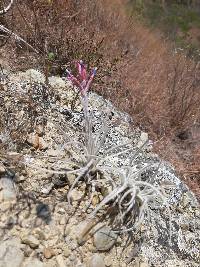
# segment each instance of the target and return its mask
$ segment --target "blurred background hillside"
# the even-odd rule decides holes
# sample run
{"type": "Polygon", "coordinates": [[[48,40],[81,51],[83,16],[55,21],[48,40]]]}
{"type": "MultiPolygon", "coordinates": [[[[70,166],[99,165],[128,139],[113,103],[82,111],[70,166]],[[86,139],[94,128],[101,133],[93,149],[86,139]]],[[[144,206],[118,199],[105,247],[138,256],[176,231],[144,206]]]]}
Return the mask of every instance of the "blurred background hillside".
{"type": "Polygon", "coordinates": [[[174,41],[177,46],[186,50],[186,52],[189,56],[198,57],[199,60],[200,50],[199,52],[200,44],[200,1],[196,0],[187,0],[183,1],[173,0],[159,0],[155,1],[135,0],[130,0],[128,8],[130,13],[135,17],[136,17],[148,26],[152,28],[157,28],[168,38],[172,41],[174,41]]]}

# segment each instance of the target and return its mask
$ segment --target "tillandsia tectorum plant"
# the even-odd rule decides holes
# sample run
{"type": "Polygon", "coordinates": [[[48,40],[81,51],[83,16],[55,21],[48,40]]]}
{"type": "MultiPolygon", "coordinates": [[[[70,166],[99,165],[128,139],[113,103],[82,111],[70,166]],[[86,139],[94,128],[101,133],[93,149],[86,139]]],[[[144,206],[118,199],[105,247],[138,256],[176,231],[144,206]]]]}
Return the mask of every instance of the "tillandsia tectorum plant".
{"type": "MultiPolygon", "coordinates": [[[[158,198],[166,205],[170,219],[169,224],[169,239],[171,242],[171,216],[169,207],[162,192],[159,187],[141,179],[141,174],[150,167],[155,167],[151,164],[150,164],[141,169],[136,171],[132,166],[139,153],[146,144],[146,142],[137,149],[130,148],[125,149],[128,144],[124,144],[120,146],[113,147],[103,153],[103,162],[107,157],[122,154],[130,150],[134,150],[130,160],[130,164],[123,172],[123,168],[118,170],[115,168],[110,168],[111,171],[117,170],[121,179],[120,184],[115,182],[111,177],[103,182],[112,187],[111,191],[99,204],[89,216],[89,220],[95,218],[100,209],[105,208],[108,203],[110,212],[111,211],[115,210],[114,217],[110,219],[112,226],[117,233],[124,233],[138,230],[146,215],[150,218],[149,211],[149,204],[153,201],[158,198]],[[118,151],[117,153],[113,154],[114,151],[118,151]],[[118,152],[120,148],[122,151],[118,152]]],[[[76,78],[69,72],[69,79],[80,89],[86,124],[86,142],[84,150],[86,151],[86,162],[87,162],[85,170],[76,178],[69,192],[68,196],[70,201],[70,192],[83,176],[87,177],[87,182],[92,188],[91,192],[94,192],[95,184],[101,182],[90,178],[90,172],[102,159],[102,155],[99,155],[100,150],[105,142],[105,140],[108,130],[104,124],[100,132],[103,132],[103,136],[100,140],[100,133],[95,140],[92,135],[92,124],[89,112],[88,111],[88,90],[96,72],[95,68],[88,79],[86,68],[82,61],[77,64],[79,75],[79,80],[76,78]]],[[[106,167],[101,167],[101,170],[106,170],[106,167]]],[[[93,196],[91,193],[90,203],[93,196]]],[[[157,171],[160,165],[158,163],[157,171]]]]}

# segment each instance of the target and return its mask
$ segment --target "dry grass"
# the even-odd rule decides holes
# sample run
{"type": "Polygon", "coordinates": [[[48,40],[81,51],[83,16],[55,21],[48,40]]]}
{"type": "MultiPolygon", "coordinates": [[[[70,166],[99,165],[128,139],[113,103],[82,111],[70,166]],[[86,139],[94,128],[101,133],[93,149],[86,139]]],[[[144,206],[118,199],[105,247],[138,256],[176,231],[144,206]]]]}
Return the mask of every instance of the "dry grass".
{"type": "Polygon", "coordinates": [[[199,65],[187,58],[181,53],[175,53],[172,44],[162,39],[160,32],[152,32],[133,18],[128,18],[124,6],[124,0],[98,0],[92,1],[82,0],[78,3],[72,0],[54,1],[50,4],[46,1],[22,1],[18,0],[10,12],[1,18],[0,22],[20,36],[40,52],[39,56],[35,54],[20,42],[15,41],[15,46],[8,36],[1,38],[4,50],[10,48],[9,52],[12,56],[11,66],[23,69],[33,66],[40,66],[47,75],[50,73],[62,75],[66,67],[75,60],[82,58],[89,66],[95,66],[99,68],[95,89],[101,94],[110,99],[121,109],[130,113],[138,124],[150,133],[152,139],[156,140],[156,150],[164,157],[173,163],[191,187],[199,188],[199,181],[200,171],[198,165],[200,161],[199,150],[200,136],[200,114],[199,110],[200,96],[199,65]],[[48,56],[53,54],[53,58],[48,56]]]}

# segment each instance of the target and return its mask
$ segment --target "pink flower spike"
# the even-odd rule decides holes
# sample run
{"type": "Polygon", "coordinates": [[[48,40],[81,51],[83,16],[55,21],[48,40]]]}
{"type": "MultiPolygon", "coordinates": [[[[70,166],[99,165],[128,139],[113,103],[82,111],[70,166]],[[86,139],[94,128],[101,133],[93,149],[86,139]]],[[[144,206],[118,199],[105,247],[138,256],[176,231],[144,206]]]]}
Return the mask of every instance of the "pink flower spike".
{"type": "Polygon", "coordinates": [[[68,75],[68,77],[67,77],[74,85],[78,87],[82,95],[85,95],[88,91],[91,84],[96,73],[97,68],[94,68],[89,78],[88,77],[87,73],[86,66],[84,65],[82,60],[78,61],[80,62],[76,62],[76,65],[78,69],[78,78],[77,78],[70,73],[70,71],[66,70],[68,75]]]}
{"type": "Polygon", "coordinates": [[[95,75],[96,75],[97,68],[94,68],[90,77],[88,81],[84,90],[86,93],[88,91],[91,84],[93,80],[95,75]]]}

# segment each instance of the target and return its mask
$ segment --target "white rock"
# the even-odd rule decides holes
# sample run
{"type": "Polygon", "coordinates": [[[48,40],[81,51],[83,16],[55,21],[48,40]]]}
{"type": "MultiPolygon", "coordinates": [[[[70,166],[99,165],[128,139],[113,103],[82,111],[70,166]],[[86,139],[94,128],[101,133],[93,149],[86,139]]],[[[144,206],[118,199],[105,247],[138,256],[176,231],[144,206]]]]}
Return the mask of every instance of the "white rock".
{"type": "Polygon", "coordinates": [[[76,189],[73,189],[71,192],[70,196],[73,202],[74,201],[80,201],[83,196],[84,192],[82,192],[76,189]]]}
{"type": "Polygon", "coordinates": [[[48,183],[50,184],[45,185],[45,187],[41,188],[41,193],[46,194],[44,195],[48,195],[53,188],[54,184],[52,183],[48,183]]]}
{"type": "MultiPolygon", "coordinates": [[[[10,202],[3,202],[1,203],[0,204],[0,212],[4,212],[3,213],[5,212],[11,207],[12,203],[10,202]]],[[[1,217],[1,221],[3,221],[3,217],[5,217],[3,215],[5,214],[2,214],[1,217]]],[[[5,218],[5,222],[7,219],[7,215],[5,218]]]]}
{"type": "Polygon", "coordinates": [[[17,179],[17,182],[22,182],[26,180],[26,177],[24,175],[20,175],[17,179]]]}
{"type": "Polygon", "coordinates": [[[144,262],[140,262],[139,266],[142,267],[149,267],[148,263],[144,262]]]}
{"type": "Polygon", "coordinates": [[[94,254],[96,255],[93,255],[88,264],[88,267],[105,267],[105,264],[103,258],[98,254],[94,254]]]}
{"type": "Polygon", "coordinates": [[[25,72],[18,73],[20,74],[18,76],[22,79],[27,80],[33,82],[38,82],[45,83],[45,76],[39,71],[34,69],[30,69],[25,72]]]}
{"type": "Polygon", "coordinates": [[[56,258],[56,259],[58,266],[59,267],[66,267],[65,261],[64,260],[62,256],[63,255],[58,255],[56,258]]]}
{"type": "Polygon", "coordinates": [[[98,249],[96,250],[102,251],[106,251],[110,249],[114,246],[115,242],[116,242],[117,236],[109,227],[105,226],[98,230],[94,235],[94,246],[98,249]]]}
{"type": "Polygon", "coordinates": [[[13,181],[9,178],[5,177],[2,177],[0,180],[0,201],[11,201],[16,199],[16,194],[13,181]]]}
{"type": "Polygon", "coordinates": [[[21,267],[24,259],[24,255],[21,249],[20,248],[20,242],[17,238],[13,238],[2,242],[0,244],[0,267],[21,267]]]}
{"type": "Polygon", "coordinates": [[[44,267],[57,267],[57,263],[56,263],[55,259],[51,259],[46,262],[45,263],[44,267]]]}
{"type": "Polygon", "coordinates": [[[66,245],[62,247],[63,253],[63,254],[67,259],[71,253],[71,251],[68,246],[67,247],[66,245]]]}
{"type": "Polygon", "coordinates": [[[49,84],[54,88],[64,88],[66,87],[66,83],[65,82],[62,78],[53,76],[51,77],[49,77],[49,84]]]}
{"type": "Polygon", "coordinates": [[[106,267],[108,267],[112,266],[112,259],[110,255],[109,255],[107,256],[106,256],[104,260],[105,262],[106,267]]]}
{"type": "Polygon", "coordinates": [[[36,259],[31,259],[29,258],[24,262],[23,267],[44,267],[44,266],[43,262],[42,262],[39,260],[35,258],[36,259]]]}

